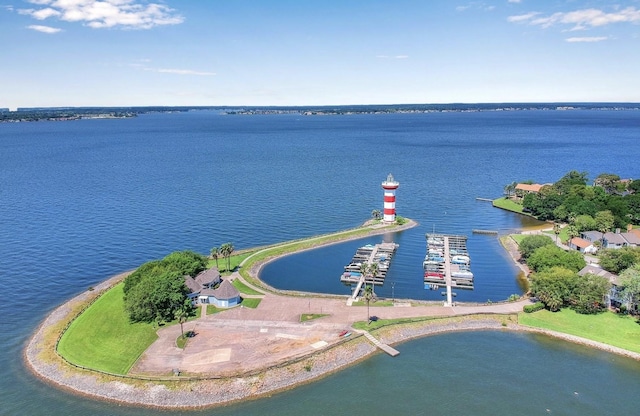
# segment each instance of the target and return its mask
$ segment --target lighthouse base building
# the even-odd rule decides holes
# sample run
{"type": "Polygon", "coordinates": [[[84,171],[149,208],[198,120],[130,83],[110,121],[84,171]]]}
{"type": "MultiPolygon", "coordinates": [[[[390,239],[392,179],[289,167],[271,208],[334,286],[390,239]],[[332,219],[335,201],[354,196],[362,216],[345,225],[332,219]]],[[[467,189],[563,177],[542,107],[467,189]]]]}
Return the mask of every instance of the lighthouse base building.
{"type": "Polygon", "coordinates": [[[395,194],[396,190],[399,186],[399,184],[390,173],[386,180],[381,184],[384,191],[384,203],[383,218],[383,222],[387,223],[391,223],[395,222],[396,218],[396,214],[395,203],[396,198],[395,194]]]}

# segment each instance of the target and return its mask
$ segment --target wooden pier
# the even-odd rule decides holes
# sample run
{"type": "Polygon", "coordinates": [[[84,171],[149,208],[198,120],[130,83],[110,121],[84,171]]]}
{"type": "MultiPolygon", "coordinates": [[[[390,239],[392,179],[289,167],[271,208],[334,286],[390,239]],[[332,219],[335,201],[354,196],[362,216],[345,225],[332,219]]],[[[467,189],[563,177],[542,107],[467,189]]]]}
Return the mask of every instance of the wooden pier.
{"type": "Polygon", "coordinates": [[[392,258],[399,245],[395,243],[381,243],[374,245],[368,245],[358,248],[349,264],[345,266],[344,271],[340,278],[341,282],[348,285],[358,284],[362,281],[367,284],[379,285],[383,285],[392,258]],[[374,275],[362,275],[362,264],[377,264],[377,273],[374,275]]]}
{"type": "Polygon", "coordinates": [[[439,290],[442,286],[446,287],[446,305],[451,307],[453,294],[452,288],[460,289],[473,290],[473,275],[470,270],[470,259],[467,251],[466,244],[467,237],[459,235],[431,234],[427,234],[427,253],[423,262],[424,274],[424,289],[439,290]]]}

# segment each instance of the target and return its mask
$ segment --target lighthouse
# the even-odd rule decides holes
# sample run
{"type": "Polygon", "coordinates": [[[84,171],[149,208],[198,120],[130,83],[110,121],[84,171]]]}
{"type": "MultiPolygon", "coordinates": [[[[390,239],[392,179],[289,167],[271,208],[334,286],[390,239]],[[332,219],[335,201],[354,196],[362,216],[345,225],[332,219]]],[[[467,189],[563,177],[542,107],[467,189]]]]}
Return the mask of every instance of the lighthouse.
{"type": "Polygon", "coordinates": [[[396,213],[395,206],[395,190],[399,187],[399,183],[395,180],[391,173],[389,174],[386,180],[381,184],[384,191],[384,202],[383,221],[386,223],[390,223],[395,222],[396,213]]]}

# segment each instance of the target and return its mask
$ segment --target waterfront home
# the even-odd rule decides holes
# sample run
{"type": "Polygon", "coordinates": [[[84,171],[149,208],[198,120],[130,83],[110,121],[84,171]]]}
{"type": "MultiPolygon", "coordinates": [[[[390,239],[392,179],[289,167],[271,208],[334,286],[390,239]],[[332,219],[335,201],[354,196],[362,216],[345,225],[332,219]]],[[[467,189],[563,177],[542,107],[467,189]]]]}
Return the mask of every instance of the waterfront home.
{"type": "Polygon", "coordinates": [[[212,304],[219,308],[229,308],[238,305],[241,301],[240,295],[239,291],[235,288],[231,282],[227,280],[223,280],[216,289],[207,288],[202,290],[198,296],[198,302],[202,304],[212,304]]]}
{"type": "Polygon", "coordinates": [[[577,250],[582,253],[587,254],[593,254],[597,252],[597,248],[593,242],[578,237],[574,237],[569,241],[568,246],[573,249],[577,250]]]}
{"type": "Polygon", "coordinates": [[[605,278],[612,284],[608,294],[605,297],[606,304],[611,308],[617,308],[624,307],[628,310],[637,310],[638,304],[631,305],[630,301],[621,295],[621,289],[619,286],[619,276],[602,269],[599,265],[589,264],[579,271],[578,273],[581,277],[586,274],[591,274],[605,278]]]}
{"type": "Polygon", "coordinates": [[[188,275],[184,275],[185,283],[190,292],[187,296],[194,304],[198,303],[200,294],[204,290],[213,289],[222,282],[221,276],[217,268],[213,267],[200,273],[194,278],[188,275]]]}

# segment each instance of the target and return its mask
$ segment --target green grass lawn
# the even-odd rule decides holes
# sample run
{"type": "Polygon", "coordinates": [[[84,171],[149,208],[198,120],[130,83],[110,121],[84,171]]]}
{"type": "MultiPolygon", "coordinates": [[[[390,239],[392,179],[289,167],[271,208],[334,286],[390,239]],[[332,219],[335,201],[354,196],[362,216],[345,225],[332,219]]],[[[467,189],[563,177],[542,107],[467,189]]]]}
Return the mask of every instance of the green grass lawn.
{"type": "Polygon", "coordinates": [[[631,351],[640,353],[640,326],[633,317],[607,312],[596,315],[581,315],[570,309],[565,309],[554,313],[544,310],[529,314],[525,313],[519,313],[518,318],[520,324],[535,327],[561,332],[604,343],[631,351]]]}
{"type": "Polygon", "coordinates": [[[261,295],[264,293],[255,290],[249,287],[241,281],[237,279],[235,279],[232,283],[237,290],[241,293],[247,294],[250,295],[261,295]]]}
{"type": "MultiPolygon", "coordinates": [[[[231,272],[237,268],[241,262],[255,252],[255,250],[246,250],[248,251],[243,251],[237,254],[232,255],[229,260],[230,260],[230,272],[227,268],[227,259],[220,256],[218,259],[218,267],[221,274],[226,275],[231,274],[231,272]]],[[[206,267],[210,268],[216,266],[216,262],[214,259],[210,259],[206,267]]]]}
{"type": "Polygon", "coordinates": [[[511,237],[519,246],[523,239],[527,237],[527,235],[523,234],[512,234],[508,236],[511,237]]]}
{"type": "Polygon", "coordinates": [[[257,308],[260,303],[262,299],[256,298],[245,298],[247,299],[242,299],[241,305],[244,307],[253,308],[253,309],[257,308]]]}
{"type": "Polygon", "coordinates": [[[305,322],[320,318],[325,316],[329,316],[326,314],[302,314],[300,317],[300,322],[305,322]]]}
{"type": "Polygon", "coordinates": [[[522,213],[522,205],[518,204],[511,200],[504,197],[502,197],[492,201],[494,207],[495,207],[515,212],[520,213],[522,213]]]}
{"type": "Polygon", "coordinates": [[[156,330],[152,324],[142,323],[131,324],[124,310],[123,291],[123,283],[115,286],[103,295],[76,319],[72,323],[59,342],[58,349],[59,354],[72,363],[85,367],[117,374],[126,374],[138,358],[157,338],[156,330]]]}

